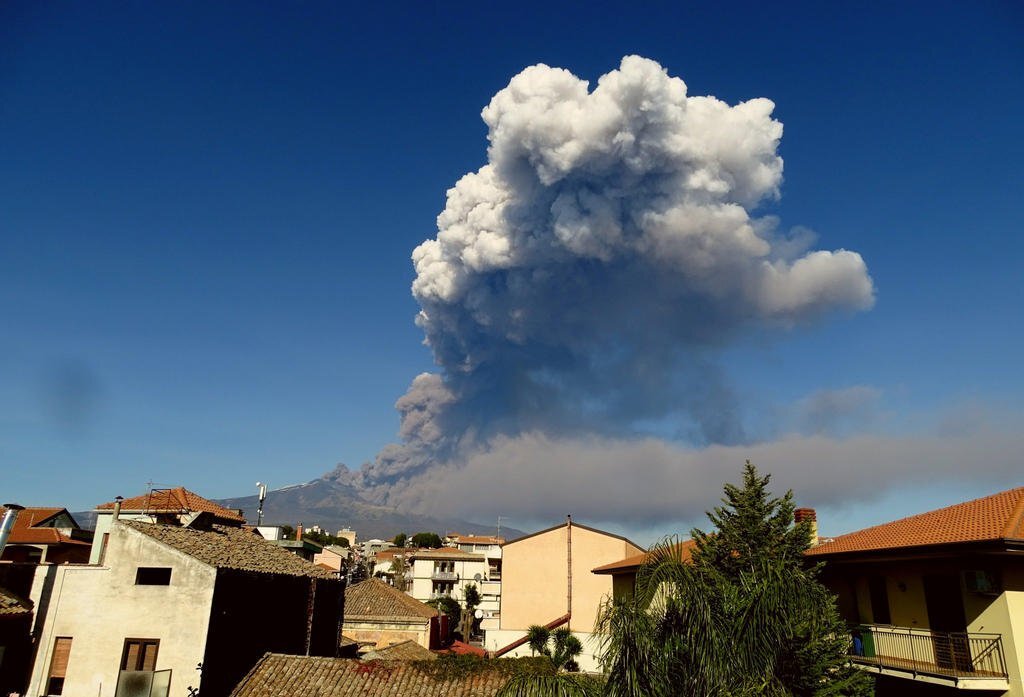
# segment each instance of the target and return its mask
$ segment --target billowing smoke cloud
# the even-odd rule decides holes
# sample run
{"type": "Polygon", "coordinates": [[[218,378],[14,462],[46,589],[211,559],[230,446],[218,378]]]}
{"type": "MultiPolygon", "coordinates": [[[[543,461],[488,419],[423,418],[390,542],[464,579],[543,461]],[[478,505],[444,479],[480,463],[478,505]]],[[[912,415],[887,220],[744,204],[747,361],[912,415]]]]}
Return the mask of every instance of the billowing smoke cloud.
{"type": "Polygon", "coordinates": [[[784,163],[777,153],[783,125],[772,118],[773,102],[759,98],[731,106],[713,97],[688,96],[686,85],[653,61],[630,55],[594,87],[564,70],[539,65],[525,69],[481,113],[489,129],[488,164],[456,182],[438,219],[438,234],[415,249],[413,294],[422,308],[417,318],[441,372],[418,376],[397,404],[402,417],[401,443],[387,447],[350,480],[380,500],[399,497],[402,482],[430,471],[443,472],[486,448],[495,439],[527,434],[634,436],[646,422],[676,420],[680,438],[699,444],[735,444],[745,440],[735,397],[714,362],[717,351],[749,328],[766,325],[790,326],[838,309],[859,310],[873,305],[873,285],[861,256],[853,251],[807,251],[814,237],[805,230],[779,235],[774,218],[755,216],[758,204],[778,197],[784,163]]]}
{"type": "MultiPolygon", "coordinates": [[[[720,499],[723,482],[738,482],[743,461],[750,458],[762,472],[772,473],[772,491],[794,490],[802,505],[839,507],[876,499],[890,487],[908,489],[944,484],[966,483],[995,490],[1020,485],[1020,453],[1024,443],[1024,418],[1017,412],[1013,428],[980,428],[950,433],[920,432],[901,435],[866,433],[840,438],[828,436],[791,434],[770,442],[739,446],[713,446],[697,448],[653,438],[556,437],[528,432],[513,438],[500,436],[459,463],[445,464],[396,493],[395,503],[442,516],[456,506],[460,515],[479,520],[492,519],[496,511],[525,520],[556,520],[569,511],[582,521],[619,523],[633,528],[682,521],[707,522],[703,514],[720,499]]],[[[831,527],[830,534],[845,532],[831,527]]]]}

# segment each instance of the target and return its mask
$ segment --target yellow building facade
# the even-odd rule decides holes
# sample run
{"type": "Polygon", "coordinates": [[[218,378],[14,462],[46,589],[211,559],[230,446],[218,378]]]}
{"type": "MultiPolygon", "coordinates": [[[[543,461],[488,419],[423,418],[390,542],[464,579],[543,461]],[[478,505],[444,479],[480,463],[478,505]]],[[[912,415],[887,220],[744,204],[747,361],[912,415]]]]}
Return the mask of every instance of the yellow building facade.
{"type": "Polygon", "coordinates": [[[836,594],[841,614],[854,629],[854,664],[879,676],[878,695],[951,694],[964,690],[984,690],[987,694],[1024,697],[1024,487],[826,540],[808,552],[808,559],[826,562],[821,579],[836,594]]]}

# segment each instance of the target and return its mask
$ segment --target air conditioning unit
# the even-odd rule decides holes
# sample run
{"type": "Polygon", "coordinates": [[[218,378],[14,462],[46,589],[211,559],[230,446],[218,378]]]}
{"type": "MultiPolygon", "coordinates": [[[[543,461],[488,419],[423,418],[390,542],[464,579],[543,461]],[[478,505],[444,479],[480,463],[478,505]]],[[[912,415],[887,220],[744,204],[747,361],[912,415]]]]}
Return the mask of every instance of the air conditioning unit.
{"type": "Polygon", "coordinates": [[[964,583],[967,591],[979,594],[988,595],[999,595],[1002,590],[995,574],[986,570],[968,570],[963,572],[964,583]]]}

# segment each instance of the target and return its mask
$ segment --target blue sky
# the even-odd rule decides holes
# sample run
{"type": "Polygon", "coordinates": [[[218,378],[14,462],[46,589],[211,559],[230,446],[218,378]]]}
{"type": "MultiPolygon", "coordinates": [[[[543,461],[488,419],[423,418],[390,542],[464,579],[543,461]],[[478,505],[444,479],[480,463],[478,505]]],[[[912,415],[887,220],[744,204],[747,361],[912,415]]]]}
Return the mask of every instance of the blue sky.
{"type": "MultiPolygon", "coordinates": [[[[413,316],[411,249],[434,234],[448,187],[485,163],[486,131],[479,110],[522,69],[537,62],[562,67],[593,83],[629,53],[650,57],[687,83],[690,95],[711,94],[729,103],[768,96],[785,128],[779,152],[786,162],[781,198],[761,211],[816,231],[820,249],[856,249],[866,261],[878,295],[873,310],[835,315],[813,326],[747,335],[719,359],[755,433],[817,392],[865,387],[847,430],[900,435],[967,418],[1015,430],[1022,404],[1020,282],[1024,265],[1022,237],[1024,12],[1018,3],[915,3],[861,6],[659,3],[628,13],[585,5],[520,4],[512,11],[472,5],[345,6],[333,3],[38,4],[17,2],[0,5],[0,451],[6,500],[81,508],[144,490],[147,481],[186,485],[209,496],[244,495],[258,478],[277,486],[312,479],[342,461],[357,467],[394,438],[399,423],[393,405],[415,375],[434,366],[413,316]]],[[[826,506],[833,533],[1023,483],[1001,469],[984,477],[899,483],[847,506],[826,506]]]]}

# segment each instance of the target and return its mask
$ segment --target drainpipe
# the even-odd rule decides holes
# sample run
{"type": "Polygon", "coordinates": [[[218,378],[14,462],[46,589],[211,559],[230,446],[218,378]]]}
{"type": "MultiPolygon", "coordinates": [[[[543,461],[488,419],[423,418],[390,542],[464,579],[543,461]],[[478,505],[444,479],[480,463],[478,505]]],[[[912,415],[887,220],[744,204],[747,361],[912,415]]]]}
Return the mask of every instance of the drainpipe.
{"type": "Polygon", "coordinates": [[[2,555],[4,549],[16,519],[19,511],[23,510],[22,506],[12,503],[8,503],[3,506],[7,509],[1,523],[0,521],[0,555],[2,555]]]}
{"type": "Polygon", "coordinates": [[[567,628],[571,628],[570,625],[572,612],[572,524],[571,515],[567,515],[567,519],[566,523],[567,529],[567,613],[570,619],[567,623],[567,628]]]}

